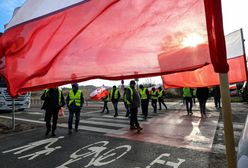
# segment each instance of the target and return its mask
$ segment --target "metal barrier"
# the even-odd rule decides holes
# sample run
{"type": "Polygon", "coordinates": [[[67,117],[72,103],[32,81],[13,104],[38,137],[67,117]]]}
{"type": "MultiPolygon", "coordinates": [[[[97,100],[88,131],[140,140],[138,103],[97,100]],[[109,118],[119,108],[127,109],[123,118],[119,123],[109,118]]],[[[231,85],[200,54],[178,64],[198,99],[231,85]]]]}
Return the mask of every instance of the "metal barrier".
{"type": "Polygon", "coordinates": [[[41,104],[44,102],[40,99],[36,98],[31,98],[31,104],[35,105],[36,104],[40,105],[41,104]]]}
{"type": "Polygon", "coordinates": [[[237,158],[237,168],[248,168],[248,116],[247,116],[244,128],[242,132],[238,147],[237,158]]]}

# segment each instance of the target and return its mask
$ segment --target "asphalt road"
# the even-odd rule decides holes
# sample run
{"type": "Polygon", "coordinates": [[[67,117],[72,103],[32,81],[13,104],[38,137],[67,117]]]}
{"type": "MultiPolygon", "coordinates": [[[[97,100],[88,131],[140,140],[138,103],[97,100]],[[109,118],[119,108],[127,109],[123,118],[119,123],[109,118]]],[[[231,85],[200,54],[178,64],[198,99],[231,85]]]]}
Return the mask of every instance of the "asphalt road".
{"type": "MultiPolygon", "coordinates": [[[[17,122],[37,124],[37,128],[0,137],[0,159],[1,167],[5,168],[26,167],[67,167],[71,168],[75,167],[132,168],[165,168],[169,167],[190,168],[207,168],[205,167],[218,168],[227,167],[223,131],[223,121],[221,113],[213,107],[213,102],[207,103],[208,111],[207,109],[208,118],[204,121],[199,118],[199,108],[196,104],[193,109],[193,117],[186,116],[185,108],[181,102],[171,102],[167,104],[169,110],[163,110],[156,114],[152,113],[152,109],[149,110],[150,115],[148,120],[143,120],[142,115],[138,115],[141,125],[145,129],[139,134],[129,130],[128,120],[125,116],[124,107],[121,103],[118,118],[113,118],[113,111],[109,114],[100,114],[102,103],[90,103],[82,110],[79,132],[75,132],[71,135],[67,135],[67,112],[65,118],[60,118],[56,137],[44,137],[45,130],[43,118],[45,113],[40,109],[40,105],[34,105],[30,110],[16,113],[17,122]],[[156,130],[157,126],[159,131],[156,130]]],[[[248,105],[243,103],[232,103],[233,122],[236,148],[246,119],[248,105]]],[[[1,113],[0,118],[8,120],[12,115],[8,113],[1,113]]]]}

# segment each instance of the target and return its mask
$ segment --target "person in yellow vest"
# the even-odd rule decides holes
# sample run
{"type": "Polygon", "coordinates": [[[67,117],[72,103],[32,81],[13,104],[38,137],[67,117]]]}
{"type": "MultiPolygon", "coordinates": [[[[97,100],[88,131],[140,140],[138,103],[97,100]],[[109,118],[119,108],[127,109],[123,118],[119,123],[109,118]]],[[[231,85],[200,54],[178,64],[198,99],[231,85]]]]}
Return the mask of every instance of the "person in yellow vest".
{"type": "Polygon", "coordinates": [[[131,80],[130,83],[130,85],[127,90],[126,93],[127,102],[130,109],[130,115],[131,113],[130,122],[130,130],[138,129],[137,130],[139,133],[142,129],[139,124],[137,117],[138,111],[138,109],[140,105],[140,99],[139,94],[135,88],[135,84],[136,84],[134,80],[131,80]]]}
{"type": "Polygon", "coordinates": [[[162,109],[161,105],[162,103],[165,108],[167,111],[167,107],[165,103],[164,102],[164,97],[165,93],[163,89],[161,88],[163,87],[159,87],[158,90],[158,95],[159,109],[160,111],[162,109]]]}
{"type": "Polygon", "coordinates": [[[47,129],[45,135],[47,136],[51,130],[51,118],[53,118],[52,125],[52,136],[56,136],[55,132],[57,125],[58,115],[60,108],[64,106],[65,104],[64,97],[62,91],[57,88],[48,88],[50,89],[46,89],[41,97],[42,101],[43,99],[44,101],[42,108],[43,109],[46,111],[44,120],[46,121],[46,127],[47,129]]]}
{"type": "Polygon", "coordinates": [[[120,94],[118,89],[117,89],[115,85],[114,85],[112,89],[110,90],[110,94],[109,95],[110,99],[112,102],[114,107],[115,113],[114,117],[117,117],[118,115],[118,102],[120,98],[120,94]]]}
{"type": "Polygon", "coordinates": [[[139,93],[141,101],[142,116],[143,115],[144,115],[144,119],[147,119],[148,113],[149,97],[149,92],[147,88],[145,88],[142,84],[139,86],[140,90],[139,88],[139,93]]]}
{"type": "Polygon", "coordinates": [[[74,114],[75,114],[76,119],[75,122],[75,129],[76,133],[78,131],[78,127],[80,119],[80,112],[84,103],[84,99],[82,91],[81,91],[77,88],[79,87],[77,83],[73,83],[75,84],[72,84],[72,90],[70,90],[67,96],[66,102],[69,110],[68,128],[68,134],[71,134],[72,132],[72,126],[74,114]]]}
{"type": "Polygon", "coordinates": [[[157,113],[157,107],[158,93],[154,87],[153,86],[151,93],[151,97],[150,95],[151,99],[151,104],[154,110],[154,113],[157,113]]]}
{"type": "Polygon", "coordinates": [[[130,113],[129,107],[127,101],[126,94],[127,88],[124,88],[123,98],[125,109],[126,107],[126,115],[124,116],[129,117],[130,113]]]}
{"type": "Polygon", "coordinates": [[[102,98],[102,99],[104,103],[103,109],[101,113],[104,113],[105,109],[108,111],[106,112],[108,115],[109,111],[108,104],[109,99],[109,95],[106,95],[106,96],[102,98]]]}
{"type": "Polygon", "coordinates": [[[192,104],[193,90],[191,88],[185,87],[183,89],[183,96],[185,100],[187,112],[188,115],[192,115],[193,114],[192,109],[192,104]]]}

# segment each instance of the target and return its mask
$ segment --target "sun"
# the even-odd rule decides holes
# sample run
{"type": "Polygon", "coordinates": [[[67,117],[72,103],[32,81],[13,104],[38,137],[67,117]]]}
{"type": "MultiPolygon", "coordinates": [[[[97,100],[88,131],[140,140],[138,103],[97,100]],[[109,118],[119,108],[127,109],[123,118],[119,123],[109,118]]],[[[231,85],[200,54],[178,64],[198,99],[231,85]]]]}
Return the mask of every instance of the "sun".
{"type": "Polygon", "coordinates": [[[196,47],[198,45],[203,43],[204,41],[203,37],[198,34],[194,33],[192,34],[191,34],[187,36],[183,39],[182,44],[184,47],[196,47]]]}

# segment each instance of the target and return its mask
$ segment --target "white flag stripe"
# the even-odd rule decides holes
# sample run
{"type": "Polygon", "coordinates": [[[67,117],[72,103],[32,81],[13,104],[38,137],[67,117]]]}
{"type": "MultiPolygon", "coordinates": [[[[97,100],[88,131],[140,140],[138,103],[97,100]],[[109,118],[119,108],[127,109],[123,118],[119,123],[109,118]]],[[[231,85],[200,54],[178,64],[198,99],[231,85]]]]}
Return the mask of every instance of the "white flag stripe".
{"type": "Polygon", "coordinates": [[[111,123],[98,121],[94,121],[84,120],[80,120],[80,123],[83,124],[90,124],[99,125],[106,126],[121,127],[126,127],[130,125],[127,124],[123,124],[115,123],[111,123]]]}
{"type": "Polygon", "coordinates": [[[10,22],[6,27],[6,29],[27,21],[32,20],[39,17],[43,16],[62,9],[73,5],[82,2],[86,0],[27,0],[24,4],[16,13],[13,17],[10,22]]]}
{"type": "Polygon", "coordinates": [[[241,30],[237,30],[237,31],[231,33],[225,36],[226,46],[227,53],[227,57],[228,59],[243,55],[244,55],[243,47],[242,42],[241,30]]]}

